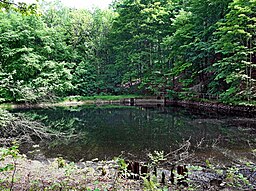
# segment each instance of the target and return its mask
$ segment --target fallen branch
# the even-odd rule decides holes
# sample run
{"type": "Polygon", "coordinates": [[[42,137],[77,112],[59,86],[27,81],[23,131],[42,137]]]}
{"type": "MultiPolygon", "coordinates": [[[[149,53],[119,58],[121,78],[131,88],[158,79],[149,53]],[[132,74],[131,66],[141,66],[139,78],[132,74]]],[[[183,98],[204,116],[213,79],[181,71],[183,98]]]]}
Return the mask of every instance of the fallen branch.
{"type": "Polygon", "coordinates": [[[4,110],[0,110],[0,144],[3,145],[10,145],[11,142],[15,141],[22,142],[33,143],[38,140],[50,139],[53,137],[58,138],[64,136],[65,136],[65,134],[51,131],[50,128],[42,124],[41,122],[28,120],[27,118],[22,115],[14,114],[9,113],[9,112],[4,110]]]}

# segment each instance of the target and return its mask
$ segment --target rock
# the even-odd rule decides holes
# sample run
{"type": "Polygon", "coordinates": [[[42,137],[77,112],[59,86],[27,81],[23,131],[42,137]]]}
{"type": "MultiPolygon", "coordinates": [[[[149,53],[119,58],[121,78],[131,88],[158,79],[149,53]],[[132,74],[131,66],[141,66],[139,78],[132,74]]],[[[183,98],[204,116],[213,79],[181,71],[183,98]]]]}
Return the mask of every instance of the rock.
{"type": "Polygon", "coordinates": [[[92,158],[92,162],[98,162],[100,160],[97,158],[93,159],[92,158]]]}
{"type": "Polygon", "coordinates": [[[225,187],[226,183],[227,182],[222,182],[220,185],[220,187],[225,187]]]}
{"type": "Polygon", "coordinates": [[[87,166],[88,165],[90,165],[94,162],[90,161],[86,161],[87,166]]]}

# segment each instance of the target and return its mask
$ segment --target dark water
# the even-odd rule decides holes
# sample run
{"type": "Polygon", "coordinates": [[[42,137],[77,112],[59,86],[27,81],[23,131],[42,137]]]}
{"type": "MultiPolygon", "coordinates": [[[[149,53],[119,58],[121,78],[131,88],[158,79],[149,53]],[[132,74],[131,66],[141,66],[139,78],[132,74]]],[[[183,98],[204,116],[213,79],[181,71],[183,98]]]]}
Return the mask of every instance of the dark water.
{"type": "MultiPolygon", "coordinates": [[[[81,106],[77,107],[25,110],[16,110],[15,112],[23,113],[33,119],[42,121],[46,125],[56,130],[63,132],[69,132],[70,136],[65,138],[57,138],[53,140],[40,142],[34,157],[42,157],[51,158],[61,156],[71,161],[90,160],[94,158],[105,159],[110,159],[123,153],[130,157],[134,155],[138,158],[144,158],[149,151],[163,151],[167,152],[171,149],[177,148],[184,140],[191,139],[192,149],[196,151],[196,156],[203,158],[213,157],[219,160],[226,160],[221,151],[228,149],[231,155],[235,154],[240,157],[250,157],[250,149],[248,141],[254,149],[256,145],[256,119],[236,116],[231,116],[224,114],[201,112],[197,110],[193,111],[184,108],[166,107],[141,107],[119,106],[81,106]],[[198,143],[203,140],[202,145],[205,148],[196,148],[198,143]]],[[[35,149],[31,147],[22,146],[23,151],[30,153],[35,149]]]]}

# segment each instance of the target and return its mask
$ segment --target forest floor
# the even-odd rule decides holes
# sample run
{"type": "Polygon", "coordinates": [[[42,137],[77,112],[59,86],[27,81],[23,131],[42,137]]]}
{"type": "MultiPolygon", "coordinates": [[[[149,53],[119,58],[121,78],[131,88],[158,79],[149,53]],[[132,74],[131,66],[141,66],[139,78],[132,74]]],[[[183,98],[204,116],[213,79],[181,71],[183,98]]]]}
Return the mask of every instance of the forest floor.
{"type": "MultiPolygon", "coordinates": [[[[63,160],[63,158],[49,159],[41,161],[28,159],[25,155],[20,155],[14,156],[8,156],[0,161],[0,168],[9,165],[10,168],[0,172],[0,190],[7,190],[19,191],[32,190],[30,191],[39,190],[50,191],[65,190],[107,191],[122,190],[129,190],[133,191],[138,190],[165,190],[163,191],[173,190],[252,190],[256,189],[256,165],[252,163],[248,163],[244,165],[237,165],[230,167],[221,167],[209,164],[205,166],[197,166],[189,165],[177,166],[170,168],[159,166],[151,168],[152,172],[148,171],[145,177],[134,173],[134,169],[132,165],[129,172],[128,169],[130,164],[136,164],[133,162],[129,164],[119,157],[110,161],[100,161],[96,159],[89,161],[74,163],[63,160]]],[[[143,165],[140,161],[138,164],[143,165]]],[[[139,167],[142,171],[142,166],[139,167]]]]}
{"type": "Polygon", "coordinates": [[[14,164],[14,170],[5,171],[0,173],[0,189],[3,190],[9,190],[8,189],[16,191],[29,190],[82,190],[90,191],[109,190],[140,190],[141,186],[139,181],[125,179],[118,177],[118,166],[115,161],[111,161],[91,162],[93,161],[81,162],[76,164],[72,163],[68,163],[61,158],[43,161],[32,160],[28,159],[24,156],[21,156],[16,159],[9,157],[0,163],[1,165],[14,164]]]}

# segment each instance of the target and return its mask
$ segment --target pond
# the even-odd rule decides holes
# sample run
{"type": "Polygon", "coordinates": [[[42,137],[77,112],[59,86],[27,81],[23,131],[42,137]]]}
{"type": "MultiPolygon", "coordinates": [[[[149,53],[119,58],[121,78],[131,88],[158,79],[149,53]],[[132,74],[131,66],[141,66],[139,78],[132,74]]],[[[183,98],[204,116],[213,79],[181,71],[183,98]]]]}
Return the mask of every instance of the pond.
{"type": "Polygon", "coordinates": [[[125,106],[116,106],[112,105],[98,106],[88,106],[65,107],[60,107],[44,109],[22,109],[14,110],[15,113],[22,113],[31,118],[42,121],[46,125],[60,132],[69,132],[70,136],[52,140],[39,142],[39,148],[35,148],[27,145],[21,145],[21,150],[31,157],[36,159],[53,158],[61,156],[69,161],[90,160],[95,158],[104,159],[110,159],[123,153],[126,157],[134,157],[142,159],[146,156],[148,152],[159,151],[165,151],[166,153],[172,149],[178,148],[183,141],[190,140],[192,147],[191,149],[195,150],[195,156],[201,159],[214,158],[221,161],[228,158],[224,153],[250,158],[250,154],[251,148],[255,148],[256,144],[255,133],[256,135],[256,118],[252,118],[237,116],[230,116],[227,114],[212,112],[201,112],[198,110],[194,110],[176,107],[149,106],[145,107],[125,106]],[[200,141],[203,144],[199,145],[200,141]]]}

